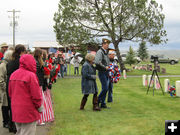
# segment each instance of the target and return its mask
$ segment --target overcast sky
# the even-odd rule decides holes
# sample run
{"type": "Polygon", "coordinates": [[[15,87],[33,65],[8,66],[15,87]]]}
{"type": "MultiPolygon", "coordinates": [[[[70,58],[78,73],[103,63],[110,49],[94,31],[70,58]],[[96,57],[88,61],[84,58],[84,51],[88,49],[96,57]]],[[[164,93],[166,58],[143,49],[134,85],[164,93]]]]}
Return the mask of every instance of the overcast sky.
{"type": "MultiPolygon", "coordinates": [[[[21,12],[15,14],[20,17],[17,19],[18,23],[18,26],[16,30],[16,43],[23,43],[27,44],[32,45],[34,41],[55,41],[56,39],[55,34],[53,31],[53,27],[54,23],[53,18],[54,13],[58,10],[58,4],[59,0],[1,0],[0,5],[0,44],[4,42],[11,43],[12,45],[12,27],[10,27],[10,22],[12,22],[12,13],[10,13],[6,12],[13,9],[18,10],[22,11],[21,12]]],[[[180,9],[180,0],[157,0],[157,2],[162,4],[164,8],[163,12],[164,12],[166,16],[165,23],[165,27],[167,31],[169,41],[167,47],[171,48],[172,47],[178,47],[178,46],[180,42],[180,9]]]]}

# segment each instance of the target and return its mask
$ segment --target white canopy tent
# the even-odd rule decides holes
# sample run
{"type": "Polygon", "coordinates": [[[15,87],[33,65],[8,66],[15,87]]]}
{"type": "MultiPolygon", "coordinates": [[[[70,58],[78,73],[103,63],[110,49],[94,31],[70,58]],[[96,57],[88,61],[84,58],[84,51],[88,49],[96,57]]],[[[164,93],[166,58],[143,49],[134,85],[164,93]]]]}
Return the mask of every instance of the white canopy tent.
{"type": "Polygon", "coordinates": [[[57,42],[49,41],[37,41],[33,43],[33,48],[52,48],[50,47],[55,48],[65,48],[57,42]]]}

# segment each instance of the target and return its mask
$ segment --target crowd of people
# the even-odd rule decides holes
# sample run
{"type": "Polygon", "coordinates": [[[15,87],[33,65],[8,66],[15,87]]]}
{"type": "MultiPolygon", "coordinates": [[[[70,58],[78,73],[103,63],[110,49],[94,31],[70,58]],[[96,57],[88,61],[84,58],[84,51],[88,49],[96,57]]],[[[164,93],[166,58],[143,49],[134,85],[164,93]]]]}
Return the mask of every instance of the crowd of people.
{"type": "MultiPolygon", "coordinates": [[[[16,48],[10,47],[6,44],[1,44],[0,61],[0,101],[2,104],[1,111],[2,109],[3,127],[8,128],[10,132],[16,133],[16,135],[35,135],[37,125],[45,125],[46,122],[54,122],[54,113],[52,105],[52,93],[51,95],[52,84],[55,83],[58,76],[64,78],[64,72],[67,67],[66,62],[61,51],[55,57],[55,54],[47,54],[47,51],[43,50],[37,47],[34,52],[28,52],[25,47],[26,46],[19,44],[14,47],[16,48]]],[[[101,111],[101,108],[108,108],[106,104],[106,96],[108,92],[108,102],[113,102],[113,85],[112,76],[108,73],[110,73],[110,65],[114,66],[118,64],[113,60],[115,55],[114,51],[108,51],[110,41],[106,39],[102,39],[102,47],[97,51],[96,56],[88,52],[85,58],[85,62],[82,67],[81,73],[82,77],[81,84],[83,96],[81,102],[80,106],[80,110],[84,110],[89,94],[93,94],[93,98],[92,102],[94,111],[101,111]],[[98,70],[98,75],[101,83],[102,89],[98,96],[98,88],[96,82],[96,70],[98,70]],[[92,66],[95,64],[97,66],[92,66]]],[[[74,74],[79,74],[79,68],[80,60],[76,54],[72,60],[74,67],[74,74]]]]}
{"type": "Polygon", "coordinates": [[[60,52],[55,58],[53,54],[47,54],[47,51],[38,48],[33,52],[28,52],[25,47],[26,46],[19,44],[14,47],[16,48],[10,47],[6,44],[1,44],[0,61],[0,102],[2,103],[1,112],[2,110],[3,127],[8,128],[10,132],[16,133],[18,135],[35,135],[37,125],[45,125],[46,122],[54,122],[54,113],[52,105],[52,96],[51,92],[52,84],[55,83],[59,73],[62,78],[64,77],[64,73],[60,69],[64,69],[64,60],[60,52]]]}

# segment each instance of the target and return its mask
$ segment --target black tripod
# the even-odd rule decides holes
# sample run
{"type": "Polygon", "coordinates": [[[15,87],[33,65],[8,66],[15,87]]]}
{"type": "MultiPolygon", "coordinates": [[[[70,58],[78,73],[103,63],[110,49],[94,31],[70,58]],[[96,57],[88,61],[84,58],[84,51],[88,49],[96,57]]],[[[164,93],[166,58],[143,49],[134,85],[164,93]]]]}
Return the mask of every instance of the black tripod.
{"type": "MultiPolygon", "coordinates": [[[[150,79],[149,85],[147,90],[147,95],[149,91],[149,89],[154,76],[155,77],[155,74],[157,76],[158,79],[158,82],[159,82],[162,92],[164,96],[164,93],[160,82],[159,76],[158,76],[157,70],[156,71],[157,63],[158,63],[158,58],[155,57],[155,58],[153,57],[154,60],[154,69],[151,76],[151,79],[150,79]],[[156,59],[155,59],[156,58],[156,59]]],[[[156,88],[154,87],[154,83],[153,83],[153,96],[154,96],[154,89],[156,88]]]]}

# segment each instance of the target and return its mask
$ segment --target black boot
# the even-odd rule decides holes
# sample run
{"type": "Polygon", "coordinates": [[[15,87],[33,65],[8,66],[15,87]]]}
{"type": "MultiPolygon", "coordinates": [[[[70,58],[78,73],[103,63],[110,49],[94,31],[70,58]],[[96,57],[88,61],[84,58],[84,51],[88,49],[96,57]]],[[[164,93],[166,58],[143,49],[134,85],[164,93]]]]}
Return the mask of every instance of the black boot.
{"type": "Polygon", "coordinates": [[[10,121],[8,127],[9,125],[9,132],[13,132],[15,134],[17,131],[16,127],[14,122],[10,121]]]}
{"type": "Polygon", "coordinates": [[[2,114],[3,122],[3,126],[4,128],[8,128],[9,118],[9,110],[8,106],[2,106],[2,114]]]}
{"type": "Polygon", "coordinates": [[[8,126],[9,126],[9,132],[13,132],[15,134],[17,131],[15,124],[12,120],[12,111],[10,107],[10,114],[8,126]]]}
{"type": "Polygon", "coordinates": [[[87,101],[87,98],[85,97],[83,97],[81,102],[80,109],[80,110],[84,110],[84,107],[87,101]]]}

